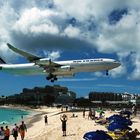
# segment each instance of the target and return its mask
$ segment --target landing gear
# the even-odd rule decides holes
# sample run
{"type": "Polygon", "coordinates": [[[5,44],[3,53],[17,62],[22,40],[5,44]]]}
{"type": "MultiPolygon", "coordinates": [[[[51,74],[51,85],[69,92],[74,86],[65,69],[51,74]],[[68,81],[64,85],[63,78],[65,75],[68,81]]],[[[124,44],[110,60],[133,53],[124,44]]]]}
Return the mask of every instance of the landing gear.
{"type": "Polygon", "coordinates": [[[52,84],[54,81],[54,79],[51,79],[52,84]]]}
{"type": "Polygon", "coordinates": [[[110,75],[109,74],[108,70],[106,70],[106,76],[110,75]]]}
{"type": "Polygon", "coordinates": [[[46,78],[47,80],[51,80],[53,77],[52,73],[51,75],[50,73],[46,78]]]}
{"type": "Polygon", "coordinates": [[[57,81],[57,79],[56,75],[50,74],[46,77],[46,79],[51,81],[52,82],[57,81]]]}
{"type": "Polygon", "coordinates": [[[50,80],[51,78],[50,77],[46,77],[46,80],[50,80]]]}
{"type": "Polygon", "coordinates": [[[57,78],[55,74],[54,76],[54,80],[57,81],[57,78]]]}

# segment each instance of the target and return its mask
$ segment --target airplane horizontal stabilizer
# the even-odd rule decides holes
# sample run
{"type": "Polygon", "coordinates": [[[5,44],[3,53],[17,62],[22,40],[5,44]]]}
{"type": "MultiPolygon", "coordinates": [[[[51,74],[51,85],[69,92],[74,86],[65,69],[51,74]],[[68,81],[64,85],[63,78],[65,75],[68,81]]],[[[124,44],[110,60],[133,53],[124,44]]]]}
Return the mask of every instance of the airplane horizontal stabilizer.
{"type": "Polygon", "coordinates": [[[31,62],[33,62],[33,61],[41,59],[41,58],[26,52],[17,48],[16,48],[10,44],[8,43],[7,42],[7,46],[13,51],[25,57],[31,62]]]}

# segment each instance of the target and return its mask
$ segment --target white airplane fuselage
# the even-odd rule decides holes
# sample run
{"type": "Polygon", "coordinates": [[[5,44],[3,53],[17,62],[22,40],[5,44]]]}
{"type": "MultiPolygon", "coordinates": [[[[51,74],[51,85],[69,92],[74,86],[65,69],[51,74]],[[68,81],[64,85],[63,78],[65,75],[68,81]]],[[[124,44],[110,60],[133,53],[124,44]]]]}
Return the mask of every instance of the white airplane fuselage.
{"type": "MultiPolygon", "coordinates": [[[[97,59],[85,59],[77,60],[59,61],[53,61],[53,62],[58,64],[61,65],[60,67],[55,69],[52,73],[53,74],[57,76],[71,76],[76,73],[81,72],[90,72],[103,71],[107,71],[115,68],[121,65],[120,62],[117,61],[113,59],[99,58],[97,59]]],[[[50,69],[51,68],[46,66],[45,68],[41,67],[39,66],[41,65],[36,65],[36,63],[27,63],[23,64],[0,64],[0,69],[1,71],[10,73],[18,75],[36,75],[45,74],[49,74],[50,69]]],[[[47,63],[44,61],[40,61],[40,63],[47,63]]]]}

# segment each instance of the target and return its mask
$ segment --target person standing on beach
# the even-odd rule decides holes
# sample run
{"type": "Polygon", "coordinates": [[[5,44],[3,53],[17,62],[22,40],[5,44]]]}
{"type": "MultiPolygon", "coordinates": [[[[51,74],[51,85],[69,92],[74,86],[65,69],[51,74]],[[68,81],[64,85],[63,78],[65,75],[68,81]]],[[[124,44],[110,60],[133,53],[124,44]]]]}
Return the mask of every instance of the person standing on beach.
{"type": "Polygon", "coordinates": [[[5,139],[3,140],[9,140],[10,134],[10,128],[9,130],[8,126],[6,126],[4,131],[5,139]]]}
{"type": "Polygon", "coordinates": [[[24,140],[25,134],[25,130],[27,133],[27,128],[23,120],[22,123],[19,128],[20,136],[21,136],[21,140],[24,140]]]}
{"type": "Polygon", "coordinates": [[[85,109],[84,107],[83,114],[83,118],[85,118],[85,109]]]}
{"type": "Polygon", "coordinates": [[[135,104],[134,113],[135,117],[137,114],[137,106],[135,104]]]}
{"type": "Polygon", "coordinates": [[[133,115],[136,116],[137,114],[137,109],[136,105],[133,105],[132,110],[133,115]]]}
{"type": "Polygon", "coordinates": [[[0,140],[4,140],[5,137],[4,132],[4,128],[2,126],[0,129],[0,140]]]}
{"type": "Polygon", "coordinates": [[[66,113],[68,110],[68,106],[66,106],[66,113]]]}
{"type": "Polygon", "coordinates": [[[91,109],[89,109],[88,118],[89,119],[91,119],[92,113],[91,109]]]}
{"type": "Polygon", "coordinates": [[[45,125],[49,124],[48,123],[48,118],[46,114],[44,117],[45,125]]]}
{"type": "Polygon", "coordinates": [[[60,119],[62,123],[62,126],[63,136],[66,136],[66,128],[67,116],[65,114],[62,116],[60,116],[60,119]]]}
{"type": "Polygon", "coordinates": [[[17,140],[18,134],[18,130],[19,130],[17,125],[15,123],[15,126],[12,131],[12,134],[14,138],[14,140],[17,140]]]}

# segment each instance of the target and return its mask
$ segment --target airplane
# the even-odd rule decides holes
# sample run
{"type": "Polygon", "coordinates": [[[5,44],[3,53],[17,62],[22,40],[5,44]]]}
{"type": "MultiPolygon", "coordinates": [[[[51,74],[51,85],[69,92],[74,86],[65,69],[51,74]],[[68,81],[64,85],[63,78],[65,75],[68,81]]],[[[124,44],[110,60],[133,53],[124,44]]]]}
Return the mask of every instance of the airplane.
{"type": "Polygon", "coordinates": [[[47,75],[46,79],[51,81],[52,82],[56,81],[58,78],[59,77],[71,77],[80,72],[91,72],[102,71],[106,71],[106,75],[108,75],[108,71],[118,67],[122,64],[120,62],[115,60],[115,59],[104,58],[88,59],[75,60],[59,61],[52,61],[51,59],[47,58],[42,58],[34,55],[30,53],[24,51],[15,47],[8,43],[7,42],[7,46],[13,51],[25,57],[26,57],[29,62],[30,63],[18,64],[7,64],[1,57],[0,60],[0,69],[2,72],[6,72],[11,73],[17,75],[39,75],[43,74],[47,75]]]}

